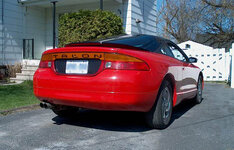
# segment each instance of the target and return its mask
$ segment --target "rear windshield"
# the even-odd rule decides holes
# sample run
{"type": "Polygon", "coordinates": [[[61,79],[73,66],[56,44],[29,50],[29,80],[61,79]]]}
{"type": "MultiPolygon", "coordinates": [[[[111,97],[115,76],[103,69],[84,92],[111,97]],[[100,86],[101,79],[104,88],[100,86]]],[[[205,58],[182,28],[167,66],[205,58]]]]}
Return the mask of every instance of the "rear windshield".
{"type": "Polygon", "coordinates": [[[127,35],[125,36],[121,36],[109,39],[99,41],[97,42],[106,43],[119,44],[131,46],[135,47],[152,52],[156,51],[159,48],[161,44],[160,42],[156,40],[156,37],[152,36],[145,35],[141,35],[131,36],[127,35]]]}

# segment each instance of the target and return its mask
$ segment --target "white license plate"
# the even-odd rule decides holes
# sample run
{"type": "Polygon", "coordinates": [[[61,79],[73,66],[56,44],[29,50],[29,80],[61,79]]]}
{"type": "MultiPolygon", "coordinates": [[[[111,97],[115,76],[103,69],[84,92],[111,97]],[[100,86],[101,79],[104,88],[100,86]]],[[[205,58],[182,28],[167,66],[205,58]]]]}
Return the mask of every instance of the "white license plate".
{"type": "Polygon", "coordinates": [[[88,61],[86,60],[67,60],[66,65],[66,74],[87,74],[88,72],[88,61]]]}

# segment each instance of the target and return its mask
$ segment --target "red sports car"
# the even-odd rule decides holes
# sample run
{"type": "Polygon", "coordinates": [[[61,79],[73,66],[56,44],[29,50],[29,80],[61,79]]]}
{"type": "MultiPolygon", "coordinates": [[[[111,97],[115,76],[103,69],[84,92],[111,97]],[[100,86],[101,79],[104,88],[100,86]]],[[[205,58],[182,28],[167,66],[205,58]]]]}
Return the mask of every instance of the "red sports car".
{"type": "Polygon", "coordinates": [[[194,99],[194,102],[201,103],[202,99],[203,81],[203,75],[200,69],[192,64],[197,62],[196,58],[188,58],[186,55],[177,45],[170,41],[159,37],[147,35],[125,35],[95,42],[73,43],[67,45],[63,48],[59,48],[46,51],[43,53],[39,67],[34,76],[34,92],[37,98],[43,102],[39,105],[44,108],[51,108],[57,115],[62,116],[72,115],[76,111],[82,108],[101,110],[122,111],[132,111],[145,112],[146,116],[146,120],[149,126],[160,129],[165,128],[169,125],[172,113],[172,108],[185,99],[194,99]]]}

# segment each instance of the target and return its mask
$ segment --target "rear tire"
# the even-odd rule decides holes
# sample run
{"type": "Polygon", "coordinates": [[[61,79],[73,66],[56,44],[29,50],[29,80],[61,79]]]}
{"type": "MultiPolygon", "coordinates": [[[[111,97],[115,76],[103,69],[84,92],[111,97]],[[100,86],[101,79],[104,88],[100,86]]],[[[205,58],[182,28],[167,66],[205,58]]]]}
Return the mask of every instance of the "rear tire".
{"type": "Polygon", "coordinates": [[[200,104],[201,103],[203,99],[202,96],[202,91],[203,93],[202,88],[202,78],[203,77],[199,76],[197,86],[197,92],[196,97],[192,100],[194,100],[195,104],[200,104]]]}
{"type": "Polygon", "coordinates": [[[78,113],[79,109],[80,108],[70,107],[62,107],[64,108],[58,107],[53,107],[52,110],[54,113],[60,117],[65,118],[72,118],[73,117],[78,113]]]}
{"type": "Polygon", "coordinates": [[[151,109],[146,115],[146,120],[148,125],[152,128],[160,129],[164,129],[169,126],[171,118],[172,112],[172,102],[173,98],[172,94],[173,92],[172,87],[169,81],[165,80],[164,80],[159,90],[157,98],[155,103],[151,109]]]}

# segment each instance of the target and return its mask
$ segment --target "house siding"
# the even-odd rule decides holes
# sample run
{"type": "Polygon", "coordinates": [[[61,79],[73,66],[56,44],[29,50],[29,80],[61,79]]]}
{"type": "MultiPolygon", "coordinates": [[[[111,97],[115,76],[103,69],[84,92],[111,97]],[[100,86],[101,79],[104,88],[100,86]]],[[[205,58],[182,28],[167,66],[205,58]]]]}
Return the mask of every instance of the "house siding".
{"type": "MultiPolygon", "coordinates": [[[[42,53],[46,50],[52,48],[52,6],[48,0],[47,7],[43,6],[28,6],[19,4],[17,0],[0,0],[0,65],[13,64],[17,63],[22,61],[23,57],[23,39],[34,39],[34,55],[36,59],[40,59],[42,53]]],[[[155,22],[156,18],[156,0],[124,0],[120,1],[114,0],[104,1],[104,10],[108,10],[115,13],[123,18],[123,25],[124,29],[127,34],[139,34],[137,33],[156,35],[156,26],[155,22]],[[143,21],[137,24],[136,19],[143,21]]],[[[56,18],[58,20],[58,15],[66,12],[75,12],[81,9],[87,9],[94,10],[99,8],[99,1],[91,3],[83,3],[78,5],[62,6],[61,8],[58,4],[56,18]]],[[[56,33],[58,39],[58,23],[57,21],[56,27],[57,35],[56,33]]],[[[58,45],[58,40],[57,40],[56,44],[58,45]]]]}
{"type": "Polygon", "coordinates": [[[129,0],[129,2],[131,6],[131,34],[145,34],[156,35],[156,0],[129,0]],[[143,22],[140,23],[136,23],[136,19],[138,19],[143,22]]]}
{"type": "Polygon", "coordinates": [[[39,60],[41,54],[45,48],[45,36],[46,38],[45,31],[45,8],[28,7],[24,7],[15,0],[13,1],[9,1],[3,0],[5,1],[0,2],[0,8],[1,8],[0,12],[1,20],[0,27],[1,31],[0,36],[0,46],[1,50],[0,59],[0,65],[13,64],[21,62],[23,57],[23,39],[34,39],[35,43],[34,48],[34,55],[39,57],[35,57],[39,60]],[[3,7],[3,12],[2,10],[3,7]]]}
{"type": "Polygon", "coordinates": [[[3,0],[0,2],[1,22],[1,31],[0,35],[1,39],[0,46],[1,50],[0,59],[0,64],[13,64],[16,62],[20,62],[22,58],[22,46],[23,44],[21,38],[22,40],[23,33],[22,28],[23,30],[23,8],[18,4],[16,0],[14,1],[9,1],[3,0]]]}
{"type": "Polygon", "coordinates": [[[45,51],[46,47],[46,43],[45,45],[46,39],[46,32],[45,34],[46,28],[46,10],[45,8],[41,8],[29,7],[26,12],[25,15],[25,23],[24,23],[26,31],[25,30],[24,37],[26,39],[34,39],[34,51],[35,59],[40,59],[40,57],[43,51],[45,51]]]}

